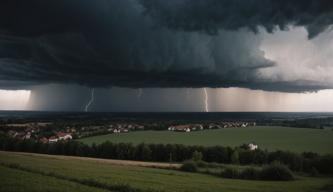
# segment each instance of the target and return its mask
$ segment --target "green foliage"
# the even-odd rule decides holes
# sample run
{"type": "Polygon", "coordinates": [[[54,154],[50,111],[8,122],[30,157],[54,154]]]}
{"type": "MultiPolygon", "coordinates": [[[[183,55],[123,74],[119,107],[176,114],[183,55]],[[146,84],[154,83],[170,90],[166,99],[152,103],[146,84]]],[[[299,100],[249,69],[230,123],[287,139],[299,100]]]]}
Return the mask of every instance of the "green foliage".
{"type": "Polygon", "coordinates": [[[245,169],[240,173],[242,173],[241,176],[242,179],[262,179],[261,174],[261,170],[258,168],[256,168],[250,167],[245,169]]]}
{"type": "Polygon", "coordinates": [[[285,166],[279,163],[272,163],[272,164],[264,166],[263,168],[256,168],[250,167],[242,169],[238,167],[228,167],[224,169],[221,173],[221,176],[227,178],[241,179],[260,180],[286,181],[292,180],[295,178],[294,177],[291,171],[285,166]]]}
{"type": "Polygon", "coordinates": [[[286,166],[278,162],[273,162],[272,164],[264,166],[260,174],[262,179],[269,180],[281,180],[285,181],[294,180],[294,178],[293,174],[290,169],[286,166]]]}
{"type": "Polygon", "coordinates": [[[312,167],[310,174],[312,177],[317,177],[319,174],[318,170],[316,168],[312,167]]]}
{"type": "Polygon", "coordinates": [[[197,172],[198,170],[198,168],[195,162],[193,161],[189,161],[185,162],[181,167],[180,170],[188,172],[197,172]]]}
{"type": "Polygon", "coordinates": [[[192,160],[197,162],[202,161],[203,156],[201,152],[197,151],[194,151],[192,155],[192,160]]]}
{"type": "Polygon", "coordinates": [[[238,168],[230,167],[225,169],[224,169],[221,174],[222,177],[226,178],[230,178],[239,179],[241,178],[239,169],[238,168]]]}
{"type": "MultiPolygon", "coordinates": [[[[84,181],[88,180],[112,186],[127,185],[135,189],[139,189],[143,191],[147,191],[202,192],[228,191],[247,192],[259,192],[266,191],[273,192],[290,191],[295,192],[314,191],[312,192],[320,191],[326,185],[331,183],[332,179],[328,177],[311,178],[309,177],[298,177],[296,181],[290,182],[260,181],[260,180],[249,181],[236,179],[223,179],[209,175],[185,172],[174,170],[157,169],[144,167],[116,165],[109,163],[92,160],[77,160],[76,158],[38,155],[20,154],[14,153],[0,152],[0,162],[9,164],[13,163],[32,170],[39,170],[74,179],[84,181]]],[[[0,191],[31,192],[58,191],[97,192],[104,192],[109,191],[77,183],[55,178],[51,176],[42,176],[37,174],[4,167],[0,165],[0,191]]]]}
{"type": "Polygon", "coordinates": [[[236,150],[232,153],[231,158],[231,163],[234,164],[239,164],[239,154],[237,150],[236,150]]]}
{"type": "MultiPolygon", "coordinates": [[[[80,141],[90,145],[93,143],[100,144],[106,141],[111,141],[114,143],[132,143],[135,145],[142,143],[167,144],[199,145],[207,147],[222,146],[226,146],[237,147],[245,142],[256,142],[259,146],[260,149],[266,149],[269,151],[274,151],[278,149],[285,151],[289,151],[293,152],[302,153],[306,151],[310,151],[322,154],[333,153],[333,150],[331,146],[333,146],[333,131],[329,130],[325,130],[301,128],[266,126],[258,126],[244,129],[228,129],[208,130],[186,133],[178,133],[167,131],[143,131],[131,132],[127,134],[111,134],[81,139],[80,141]],[[281,142],[281,138],[283,138],[283,142],[281,142]]],[[[220,152],[225,155],[224,151],[220,152]]]]}
{"type": "Polygon", "coordinates": [[[324,156],[312,153],[303,154],[299,154],[286,151],[280,151],[270,152],[261,150],[249,151],[243,149],[219,146],[210,147],[196,146],[188,146],[177,144],[170,144],[166,145],[160,144],[144,144],[134,145],[130,143],[115,143],[107,142],[97,145],[87,145],[83,143],[75,141],[65,142],[60,142],[52,144],[45,144],[37,142],[33,140],[19,140],[2,136],[0,139],[0,150],[16,151],[40,153],[59,155],[63,155],[82,156],[112,159],[133,160],[167,162],[175,161],[176,162],[181,162],[190,159],[202,164],[202,161],[213,163],[212,162],[227,164],[253,165],[263,165],[278,161],[286,165],[293,171],[311,173],[313,167],[321,174],[333,174],[333,155],[324,155],[324,156]]]}

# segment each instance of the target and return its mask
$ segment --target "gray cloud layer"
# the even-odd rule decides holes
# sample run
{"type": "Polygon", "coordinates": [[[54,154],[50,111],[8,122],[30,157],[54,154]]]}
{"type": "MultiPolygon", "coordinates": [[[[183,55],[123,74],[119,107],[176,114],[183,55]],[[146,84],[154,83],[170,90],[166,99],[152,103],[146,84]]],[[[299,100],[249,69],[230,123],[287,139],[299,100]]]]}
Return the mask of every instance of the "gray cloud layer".
{"type": "Polygon", "coordinates": [[[239,1],[195,0],[191,1],[183,0],[162,1],[158,0],[101,0],[97,1],[85,0],[59,0],[55,1],[35,0],[2,0],[0,4],[0,87],[13,88],[37,84],[54,83],[72,83],[97,87],[108,87],[112,86],[131,87],[243,87],[255,89],[286,91],[294,92],[329,88],[316,82],[299,81],[273,81],[269,79],[263,79],[258,76],[258,70],[274,66],[274,62],[265,59],[264,54],[259,48],[261,41],[260,37],[241,28],[249,28],[254,30],[259,26],[264,26],[269,32],[277,25],[283,28],[289,24],[304,26],[310,31],[310,37],[314,36],[332,23],[332,2],[327,0],[307,1],[299,1],[293,0],[285,5],[276,1],[239,1]],[[264,5],[271,6],[263,9],[264,5]]]}
{"type": "Polygon", "coordinates": [[[178,29],[188,31],[205,31],[212,34],[217,34],[219,29],[235,30],[246,27],[252,31],[258,32],[258,27],[263,26],[268,32],[272,32],[277,29],[285,30],[290,25],[307,27],[310,39],[314,37],[326,29],[333,24],[333,2],[329,0],[245,0],[171,0],[167,1],[163,0],[140,0],[146,9],[145,13],[152,16],[158,23],[174,29],[178,29]]]}

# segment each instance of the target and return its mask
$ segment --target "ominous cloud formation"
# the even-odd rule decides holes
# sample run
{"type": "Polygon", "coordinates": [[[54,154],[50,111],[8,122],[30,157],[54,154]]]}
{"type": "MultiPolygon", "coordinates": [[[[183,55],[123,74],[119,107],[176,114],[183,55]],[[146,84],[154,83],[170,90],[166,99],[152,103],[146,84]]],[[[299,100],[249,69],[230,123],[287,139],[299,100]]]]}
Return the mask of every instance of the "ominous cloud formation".
{"type": "Polygon", "coordinates": [[[276,64],[265,57],[265,53],[260,48],[262,37],[243,28],[247,28],[256,31],[261,26],[272,32],[276,26],[284,30],[288,25],[303,26],[308,29],[310,38],[332,25],[333,3],[329,0],[298,0],[282,1],[264,0],[236,1],[218,0],[102,0],[95,1],[89,0],[1,0],[0,5],[0,87],[5,88],[14,88],[47,83],[77,84],[95,87],[108,87],[112,86],[133,87],[242,87],[257,89],[287,91],[291,92],[324,89],[332,86],[315,80],[300,79],[272,79],[268,76],[262,75],[262,69],[271,68],[276,64]]]}
{"type": "Polygon", "coordinates": [[[205,31],[212,34],[217,34],[219,29],[237,30],[245,27],[257,33],[260,26],[264,27],[268,32],[272,32],[277,29],[286,30],[290,25],[306,27],[310,38],[314,37],[329,27],[333,22],[333,2],[329,0],[245,0],[171,0],[167,1],[163,0],[140,0],[146,9],[146,13],[157,19],[158,23],[174,29],[179,29],[187,31],[205,31]]]}

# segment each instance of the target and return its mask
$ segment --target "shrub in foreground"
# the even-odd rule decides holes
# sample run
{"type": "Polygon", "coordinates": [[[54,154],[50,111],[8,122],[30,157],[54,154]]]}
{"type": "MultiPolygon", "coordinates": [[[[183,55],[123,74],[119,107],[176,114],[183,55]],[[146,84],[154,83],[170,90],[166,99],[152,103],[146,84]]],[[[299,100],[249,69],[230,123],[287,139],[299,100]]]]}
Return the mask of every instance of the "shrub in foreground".
{"type": "Polygon", "coordinates": [[[292,171],[286,166],[282,164],[277,162],[273,162],[272,164],[264,166],[260,174],[261,179],[268,180],[278,180],[285,181],[294,180],[294,177],[292,171]]]}
{"type": "Polygon", "coordinates": [[[183,171],[190,172],[197,172],[198,170],[198,168],[195,162],[191,161],[188,161],[186,162],[182,165],[180,169],[183,171]]]}
{"type": "Polygon", "coordinates": [[[241,179],[262,180],[284,181],[294,180],[294,177],[292,173],[289,168],[282,164],[278,163],[272,163],[272,164],[264,166],[262,169],[258,168],[249,167],[249,168],[242,169],[235,167],[230,167],[226,168],[221,172],[221,176],[225,178],[241,179]]]}
{"type": "Polygon", "coordinates": [[[237,169],[239,168],[230,167],[229,168],[225,168],[221,173],[221,176],[225,178],[229,178],[238,179],[236,178],[240,179],[241,177],[241,172],[237,169]]]}
{"type": "Polygon", "coordinates": [[[245,169],[241,172],[241,178],[244,179],[260,179],[261,177],[261,170],[257,168],[250,167],[245,169]]]}

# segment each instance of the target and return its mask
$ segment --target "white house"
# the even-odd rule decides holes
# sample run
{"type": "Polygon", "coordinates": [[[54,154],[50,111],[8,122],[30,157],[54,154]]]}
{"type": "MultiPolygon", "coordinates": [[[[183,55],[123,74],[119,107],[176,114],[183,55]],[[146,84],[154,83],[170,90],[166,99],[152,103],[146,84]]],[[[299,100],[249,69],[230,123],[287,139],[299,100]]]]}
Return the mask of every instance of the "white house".
{"type": "Polygon", "coordinates": [[[252,143],[248,144],[248,146],[249,150],[253,151],[258,149],[258,145],[252,143]]]}
{"type": "Polygon", "coordinates": [[[191,132],[191,125],[177,125],[175,126],[171,126],[167,129],[170,131],[186,132],[191,132]]]}
{"type": "Polygon", "coordinates": [[[58,138],[55,137],[55,136],[51,136],[53,137],[50,137],[48,141],[50,142],[48,143],[54,143],[58,142],[58,138]]]}
{"type": "Polygon", "coordinates": [[[114,128],[113,133],[120,133],[120,129],[115,129],[114,128]]]}
{"type": "Polygon", "coordinates": [[[245,128],[246,127],[248,126],[248,123],[242,123],[241,127],[245,128]]]}
{"type": "Polygon", "coordinates": [[[72,139],[72,135],[68,133],[63,133],[61,132],[57,134],[59,140],[71,140],[72,139]]]}

